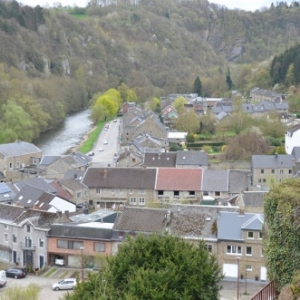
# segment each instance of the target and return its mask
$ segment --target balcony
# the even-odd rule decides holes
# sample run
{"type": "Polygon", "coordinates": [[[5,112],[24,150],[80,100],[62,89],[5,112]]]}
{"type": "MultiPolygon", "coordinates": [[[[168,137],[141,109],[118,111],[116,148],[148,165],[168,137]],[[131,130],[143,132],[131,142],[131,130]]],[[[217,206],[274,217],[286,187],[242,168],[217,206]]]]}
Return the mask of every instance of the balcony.
{"type": "Polygon", "coordinates": [[[36,245],[35,245],[31,242],[23,243],[25,242],[20,242],[20,248],[23,250],[30,250],[34,251],[36,249],[36,245]]]}

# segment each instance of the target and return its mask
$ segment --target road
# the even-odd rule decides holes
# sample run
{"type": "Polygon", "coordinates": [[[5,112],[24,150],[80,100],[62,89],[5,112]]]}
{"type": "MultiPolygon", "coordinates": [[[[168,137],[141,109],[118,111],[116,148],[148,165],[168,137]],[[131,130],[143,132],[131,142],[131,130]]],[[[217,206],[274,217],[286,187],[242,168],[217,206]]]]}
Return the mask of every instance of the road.
{"type": "Polygon", "coordinates": [[[0,298],[2,293],[9,287],[16,287],[14,286],[24,287],[31,283],[34,283],[40,286],[41,286],[42,290],[41,290],[39,299],[55,300],[59,300],[67,291],[53,291],[52,288],[52,284],[57,282],[61,280],[62,279],[54,278],[49,278],[31,275],[27,275],[26,278],[20,279],[7,278],[7,282],[6,286],[0,289],[0,298]]]}
{"type": "Polygon", "coordinates": [[[104,127],[98,138],[92,151],[94,152],[94,156],[92,156],[92,167],[108,167],[106,166],[115,167],[116,165],[116,158],[115,153],[118,153],[119,147],[120,121],[122,119],[116,119],[107,123],[110,127],[106,130],[104,127]],[[106,140],[107,144],[104,143],[106,140]]]}

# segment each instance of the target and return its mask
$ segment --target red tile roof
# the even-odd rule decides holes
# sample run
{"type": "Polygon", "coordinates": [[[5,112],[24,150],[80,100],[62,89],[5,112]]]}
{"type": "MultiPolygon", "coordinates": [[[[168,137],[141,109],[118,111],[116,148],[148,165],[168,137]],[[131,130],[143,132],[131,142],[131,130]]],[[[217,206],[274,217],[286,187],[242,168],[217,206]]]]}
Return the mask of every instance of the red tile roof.
{"type": "Polygon", "coordinates": [[[202,169],[187,169],[165,168],[159,168],[157,174],[156,185],[155,190],[166,190],[187,191],[201,191],[202,173],[202,169]]]}

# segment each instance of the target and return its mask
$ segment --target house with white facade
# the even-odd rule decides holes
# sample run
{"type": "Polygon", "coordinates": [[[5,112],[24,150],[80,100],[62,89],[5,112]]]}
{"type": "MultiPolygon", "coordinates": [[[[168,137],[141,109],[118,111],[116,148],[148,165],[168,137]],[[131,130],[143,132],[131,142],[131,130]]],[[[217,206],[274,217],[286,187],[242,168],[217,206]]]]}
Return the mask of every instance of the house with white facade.
{"type": "Polygon", "coordinates": [[[287,130],[286,134],[285,135],[285,150],[287,154],[292,154],[294,147],[299,147],[300,145],[300,124],[297,125],[287,130]]]}

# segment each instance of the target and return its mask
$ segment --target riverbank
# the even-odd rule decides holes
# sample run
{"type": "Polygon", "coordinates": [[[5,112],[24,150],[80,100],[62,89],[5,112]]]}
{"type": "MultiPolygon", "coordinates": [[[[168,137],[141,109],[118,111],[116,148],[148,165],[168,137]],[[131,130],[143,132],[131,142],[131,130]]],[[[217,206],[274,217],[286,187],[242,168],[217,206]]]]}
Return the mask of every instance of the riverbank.
{"type": "Polygon", "coordinates": [[[71,152],[75,151],[76,152],[78,151],[84,154],[88,153],[89,152],[93,149],[94,145],[97,140],[99,135],[101,132],[105,122],[103,121],[99,121],[96,127],[95,125],[82,139],[78,145],[69,151],[71,152]]]}

